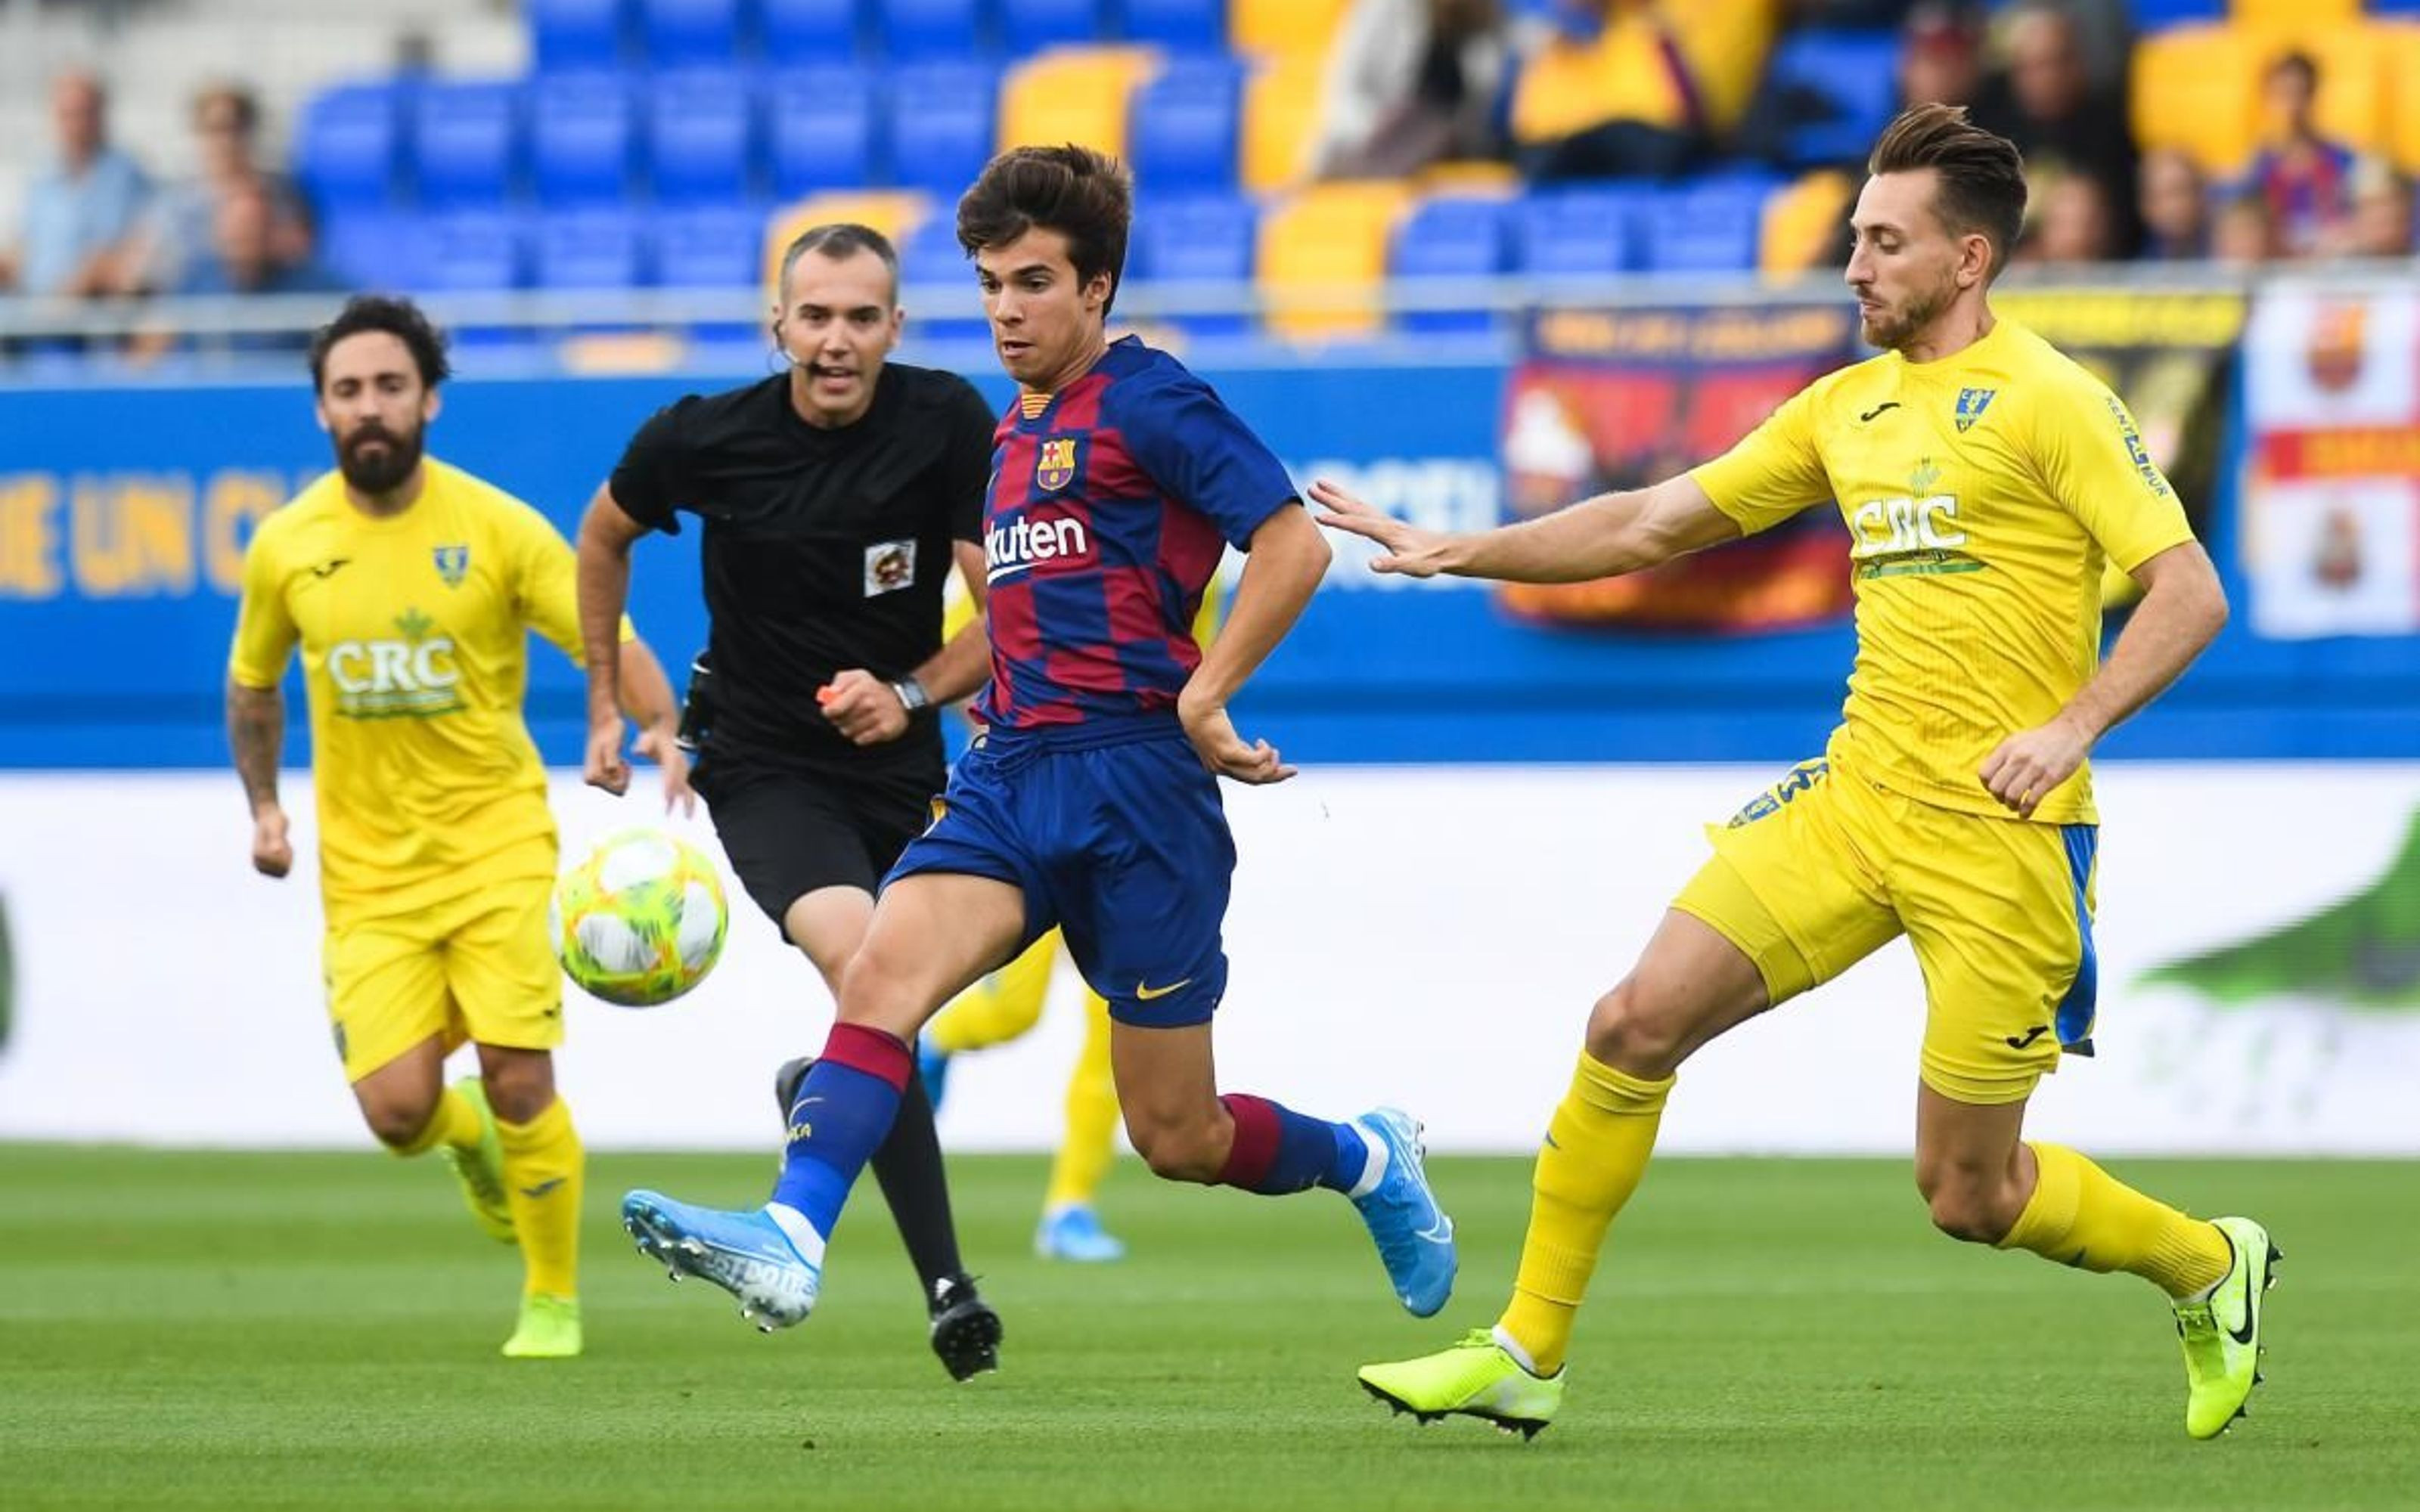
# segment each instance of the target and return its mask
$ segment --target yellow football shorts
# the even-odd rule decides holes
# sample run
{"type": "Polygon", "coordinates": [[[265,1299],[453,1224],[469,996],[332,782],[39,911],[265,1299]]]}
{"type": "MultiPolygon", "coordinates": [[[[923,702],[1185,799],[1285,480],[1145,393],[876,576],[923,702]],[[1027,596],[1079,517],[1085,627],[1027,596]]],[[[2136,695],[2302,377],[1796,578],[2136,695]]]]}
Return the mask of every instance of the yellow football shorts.
{"type": "Polygon", "coordinates": [[[335,1041],[348,1081],[357,1082],[431,1036],[441,1037],[447,1054],[467,1041],[513,1048],[551,1049],[562,1041],[562,977],[546,935],[551,877],[502,881],[412,914],[330,924],[323,945],[323,970],[335,1041]]]}
{"type": "Polygon", "coordinates": [[[1715,929],[1756,963],[1776,1005],[1837,976],[1903,932],[1910,938],[1926,985],[1929,1013],[1918,1069],[1924,1084],[1962,1103],[1996,1104],[2024,1100],[2065,1051],[2089,1056],[2097,976],[2091,932],[2097,829],[1983,816],[1931,806],[1820,761],[1804,764],[1710,834],[1716,852],[1672,903],[1715,929]]]}

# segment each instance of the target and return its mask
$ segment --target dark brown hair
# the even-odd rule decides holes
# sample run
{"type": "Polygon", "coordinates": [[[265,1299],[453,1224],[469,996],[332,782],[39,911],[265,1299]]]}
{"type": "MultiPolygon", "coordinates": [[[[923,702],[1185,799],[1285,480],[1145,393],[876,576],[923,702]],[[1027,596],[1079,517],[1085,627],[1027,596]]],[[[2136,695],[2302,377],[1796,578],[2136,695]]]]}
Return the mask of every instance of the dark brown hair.
{"type": "Polygon", "coordinates": [[[1078,279],[1084,284],[1104,271],[1110,277],[1110,305],[1123,271],[1132,215],[1132,181],[1125,167],[1109,155],[1077,144],[1053,147],[1019,147],[995,156],[958,204],[956,221],[957,239],[970,256],[984,249],[1005,245],[1037,227],[1063,235],[1078,279]]]}
{"type": "Polygon", "coordinates": [[[334,347],[348,336],[369,332],[381,332],[394,335],[406,345],[426,388],[434,390],[450,377],[443,334],[411,300],[373,295],[357,295],[350,298],[335,318],[316,332],[309,349],[309,364],[316,391],[323,388],[326,363],[334,347]]]}
{"type": "Polygon", "coordinates": [[[1937,176],[1933,211],[1954,237],[1981,232],[1992,244],[1993,257],[1987,280],[2005,267],[2022,228],[2027,195],[2022,156],[2012,141],[1968,122],[1963,107],[1924,102],[1906,109],[1888,125],[1874,145],[1867,168],[1871,176],[1931,169],[1937,176]]]}

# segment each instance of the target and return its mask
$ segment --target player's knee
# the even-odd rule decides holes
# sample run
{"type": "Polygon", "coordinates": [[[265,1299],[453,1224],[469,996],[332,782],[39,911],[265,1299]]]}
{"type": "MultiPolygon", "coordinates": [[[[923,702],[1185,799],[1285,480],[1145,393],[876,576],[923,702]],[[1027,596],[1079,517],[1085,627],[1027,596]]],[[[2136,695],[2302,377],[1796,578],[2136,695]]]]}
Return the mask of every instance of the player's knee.
{"type": "Polygon", "coordinates": [[[1961,1171],[1929,1171],[1919,1167],[1918,1188],[1928,1205],[1930,1220],[1944,1234],[1965,1242],[1997,1243],[2013,1225],[2014,1217],[1993,1182],[1977,1179],[1976,1173],[1961,1171]]]}
{"type": "Polygon", "coordinates": [[[401,1150],[411,1146],[427,1127],[435,1109],[433,1101],[396,1098],[363,1103],[362,1110],[365,1124],[375,1138],[390,1149],[401,1150]]]}
{"type": "Polygon", "coordinates": [[[1206,1121],[1162,1119],[1136,1116],[1130,1111],[1125,1123],[1130,1142],[1154,1174],[1164,1180],[1191,1182],[1209,1182],[1216,1179],[1224,1163],[1214,1127],[1206,1121]]]}
{"type": "Polygon", "coordinates": [[[1596,1001],[1588,1025],[1587,1048],[1592,1058],[1634,1075],[1652,1079],[1671,1074],[1683,1057],[1683,1037],[1678,1021],[1655,1011],[1648,994],[1631,977],[1596,1001]]]}

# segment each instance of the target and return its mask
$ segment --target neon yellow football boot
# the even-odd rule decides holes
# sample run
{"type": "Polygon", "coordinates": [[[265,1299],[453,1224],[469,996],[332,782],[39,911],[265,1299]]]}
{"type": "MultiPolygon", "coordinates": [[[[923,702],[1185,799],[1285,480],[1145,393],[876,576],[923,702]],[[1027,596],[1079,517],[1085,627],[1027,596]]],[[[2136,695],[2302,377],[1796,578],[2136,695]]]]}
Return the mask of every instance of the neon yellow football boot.
{"type": "Polygon", "coordinates": [[[1450,1414],[1472,1415],[1493,1423],[1499,1430],[1533,1439],[1554,1417],[1563,1396],[1564,1371],[1544,1378],[1532,1375],[1497,1344],[1489,1329],[1474,1329],[1450,1349],[1416,1359],[1364,1366],[1357,1374],[1364,1390],[1397,1412],[1409,1412],[1423,1425],[1450,1414]]]}
{"type": "Polygon", "coordinates": [[[454,1089],[475,1107],[481,1125],[481,1140],[475,1151],[465,1151],[450,1145],[441,1146],[439,1152],[462,1186],[465,1201],[481,1228],[500,1242],[513,1243],[517,1236],[503,1172],[503,1155],[496,1121],[478,1076],[468,1076],[454,1084],[454,1089]]]}
{"type": "Polygon", "coordinates": [[[2261,1225],[2244,1217],[2221,1217],[2212,1223],[2227,1239],[2233,1253],[2233,1263],[2207,1300],[2174,1304],[2189,1381],[2186,1427],[2193,1439],[2209,1440],[2226,1432],[2236,1419],[2246,1416],[2245,1404],[2254,1387],[2261,1381],[2259,1330],[2264,1293],[2275,1281],[2274,1267],[2283,1257],[2261,1225]]]}
{"type": "Polygon", "coordinates": [[[517,1328],[500,1350],[505,1357],[520,1359],[551,1359],[578,1357],[583,1350],[583,1336],[579,1300],[539,1292],[524,1296],[517,1328]]]}

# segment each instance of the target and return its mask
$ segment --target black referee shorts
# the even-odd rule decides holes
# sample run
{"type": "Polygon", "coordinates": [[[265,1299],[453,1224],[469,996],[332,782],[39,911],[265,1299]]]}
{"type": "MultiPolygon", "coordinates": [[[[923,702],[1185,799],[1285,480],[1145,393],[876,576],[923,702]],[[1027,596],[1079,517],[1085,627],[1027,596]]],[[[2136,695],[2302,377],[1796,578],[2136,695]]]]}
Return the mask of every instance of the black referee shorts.
{"type": "Polygon", "coordinates": [[[758,907],[782,930],[789,905],[811,891],[829,887],[853,887],[872,894],[908,843],[924,829],[931,816],[929,798],[899,784],[861,784],[708,748],[692,770],[692,785],[706,803],[713,825],[731,864],[758,907]]]}

